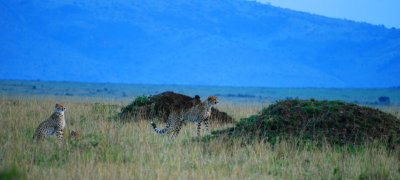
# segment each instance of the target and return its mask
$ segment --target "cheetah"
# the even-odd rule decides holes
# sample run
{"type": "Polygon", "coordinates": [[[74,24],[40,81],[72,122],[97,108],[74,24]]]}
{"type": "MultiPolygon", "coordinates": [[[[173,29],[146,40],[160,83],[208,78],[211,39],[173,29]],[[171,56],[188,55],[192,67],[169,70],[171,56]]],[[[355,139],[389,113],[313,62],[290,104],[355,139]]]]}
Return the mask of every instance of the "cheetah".
{"type": "Polygon", "coordinates": [[[66,109],[63,104],[56,104],[55,106],[55,110],[51,116],[45,121],[39,124],[39,125],[36,129],[35,133],[33,137],[34,140],[41,140],[49,136],[56,135],[59,144],[63,141],[63,131],[66,125],[64,112],[66,109]]]}
{"type": "Polygon", "coordinates": [[[187,122],[192,122],[197,123],[197,129],[196,134],[198,138],[200,134],[201,123],[204,122],[206,133],[209,134],[208,125],[208,121],[211,115],[211,107],[217,104],[218,100],[216,96],[210,96],[206,100],[202,102],[197,104],[191,108],[182,112],[173,112],[170,114],[168,118],[166,127],[163,129],[157,128],[156,124],[154,122],[150,122],[154,130],[157,134],[164,134],[173,132],[172,137],[175,138],[179,133],[183,124],[187,122]]]}

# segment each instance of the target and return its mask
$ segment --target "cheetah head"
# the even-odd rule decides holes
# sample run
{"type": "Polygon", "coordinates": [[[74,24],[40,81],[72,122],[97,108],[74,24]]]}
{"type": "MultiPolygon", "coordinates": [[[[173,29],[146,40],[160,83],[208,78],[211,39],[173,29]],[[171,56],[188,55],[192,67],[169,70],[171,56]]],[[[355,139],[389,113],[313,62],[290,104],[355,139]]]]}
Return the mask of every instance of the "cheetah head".
{"type": "Polygon", "coordinates": [[[215,96],[209,96],[207,99],[207,100],[210,105],[214,105],[218,103],[218,98],[215,96]]]}
{"type": "Polygon", "coordinates": [[[64,105],[62,104],[56,104],[55,107],[55,111],[58,112],[64,112],[66,109],[64,105]]]}

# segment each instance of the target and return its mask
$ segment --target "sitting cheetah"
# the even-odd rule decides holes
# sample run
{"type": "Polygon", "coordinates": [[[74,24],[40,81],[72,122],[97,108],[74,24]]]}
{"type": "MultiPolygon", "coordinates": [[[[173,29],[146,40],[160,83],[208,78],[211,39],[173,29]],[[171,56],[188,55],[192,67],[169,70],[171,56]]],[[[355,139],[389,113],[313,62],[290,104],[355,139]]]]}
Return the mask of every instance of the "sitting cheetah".
{"type": "Polygon", "coordinates": [[[61,104],[56,104],[54,113],[45,121],[39,124],[37,128],[33,137],[34,140],[41,140],[46,137],[49,136],[56,135],[58,141],[60,144],[63,140],[63,128],[64,130],[66,124],[65,122],[65,118],[64,111],[67,109],[61,104]]]}
{"type": "Polygon", "coordinates": [[[172,112],[168,118],[166,128],[162,129],[157,128],[155,123],[153,121],[151,124],[154,130],[157,134],[163,134],[173,132],[173,133],[172,137],[174,138],[178,135],[181,128],[184,123],[189,122],[193,122],[197,123],[197,137],[199,136],[200,132],[201,123],[204,122],[205,126],[206,133],[209,134],[208,129],[208,121],[211,115],[211,107],[216,104],[218,103],[217,97],[215,96],[210,96],[203,102],[199,103],[191,108],[182,112],[172,112]]]}

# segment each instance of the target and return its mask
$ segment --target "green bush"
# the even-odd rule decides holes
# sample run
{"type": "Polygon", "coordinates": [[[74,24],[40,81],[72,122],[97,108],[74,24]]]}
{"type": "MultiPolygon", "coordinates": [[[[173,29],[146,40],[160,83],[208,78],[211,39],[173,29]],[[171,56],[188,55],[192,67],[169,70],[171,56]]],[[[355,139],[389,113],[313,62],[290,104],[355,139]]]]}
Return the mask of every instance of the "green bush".
{"type": "Polygon", "coordinates": [[[8,168],[0,170],[0,179],[3,180],[7,180],[22,179],[26,179],[26,178],[22,172],[15,166],[11,167],[13,168],[8,168]]]}
{"type": "Polygon", "coordinates": [[[390,145],[396,145],[399,143],[400,131],[400,120],[392,115],[373,108],[359,106],[359,105],[337,101],[317,101],[313,99],[309,100],[288,100],[280,101],[265,108],[258,115],[254,115],[241,120],[235,127],[214,132],[215,136],[236,137],[244,138],[250,141],[257,139],[273,142],[278,138],[298,138],[321,142],[328,142],[334,144],[346,144],[359,145],[368,142],[381,141],[390,145]]]}
{"type": "Polygon", "coordinates": [[[128,112],[131,112],[135,107],[139,107],[144,106],[150,103],[149,97],[145,96],[139,96],[135,98],[134,101],[133,101],[125,107],[124,106],[121,110],[121,114],[128,112]]]}

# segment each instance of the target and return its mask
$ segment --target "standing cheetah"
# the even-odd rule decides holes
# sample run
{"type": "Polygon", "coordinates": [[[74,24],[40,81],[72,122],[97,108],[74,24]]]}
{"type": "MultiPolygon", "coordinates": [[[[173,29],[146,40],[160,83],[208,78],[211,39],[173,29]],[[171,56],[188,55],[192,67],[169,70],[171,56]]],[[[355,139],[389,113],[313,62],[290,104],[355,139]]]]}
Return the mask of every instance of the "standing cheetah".
{"type": "Polygon", "coordinates": [[[193,107],[183,112],[172,112],[168,118],[166,127],[163,129],[157,128],[155,123],[153,121],[151,124],[154,130],[157,134],[163,134],[173,132],[172,138],[173,137],[174,138],[178,135],[182,125],[186,123],[187,122],[193,122],[197,123],[197,137],[199,136],[200,132],[201,123],[204,122],[205,126],[206,133],[209,134],[208,129],[208,121],[211,115],[211,107],[216,104],[218,103],[217,97],[215,96],[210,96],[203,102],[199,103],[193,107]]]}
{"type": "Polygon", "coordinates": [[[66,124],[64,112],[66,109],[63,104],[56,104],[54,113],[45,121],[39,124],[37,128],[33,137],[34,140],[41,140],[46,137],[54,135],[56,135],[58,141],[60,144],[63,140],[63,128],[64,130],[66,124]]]}

